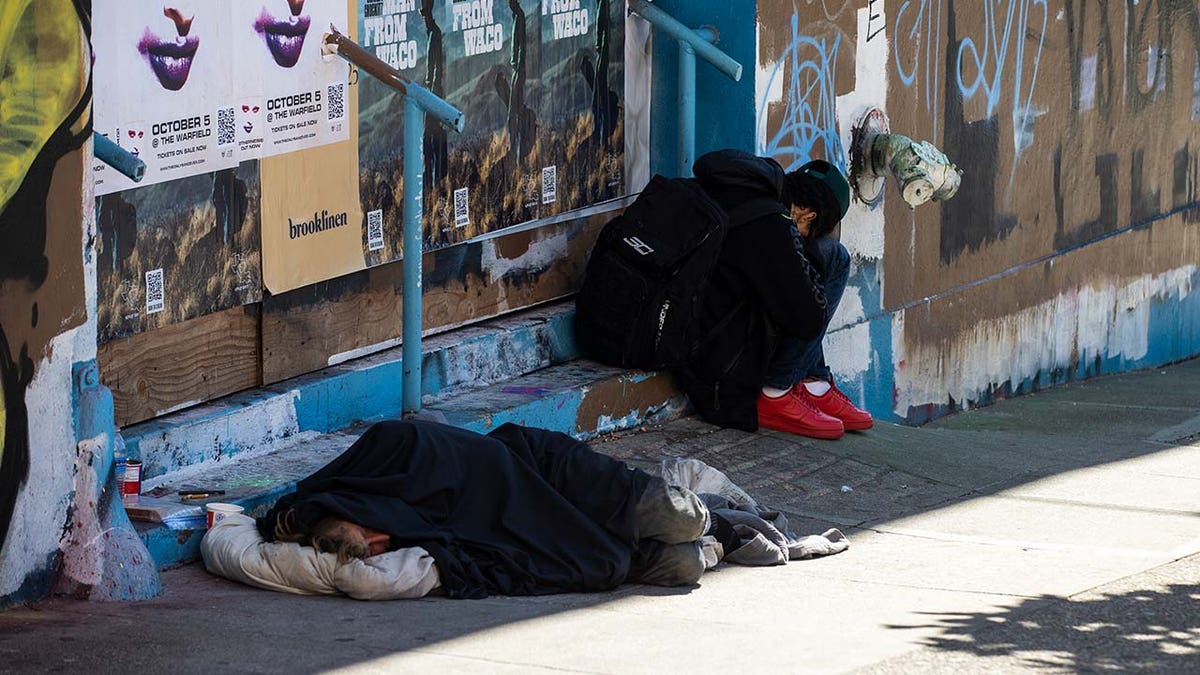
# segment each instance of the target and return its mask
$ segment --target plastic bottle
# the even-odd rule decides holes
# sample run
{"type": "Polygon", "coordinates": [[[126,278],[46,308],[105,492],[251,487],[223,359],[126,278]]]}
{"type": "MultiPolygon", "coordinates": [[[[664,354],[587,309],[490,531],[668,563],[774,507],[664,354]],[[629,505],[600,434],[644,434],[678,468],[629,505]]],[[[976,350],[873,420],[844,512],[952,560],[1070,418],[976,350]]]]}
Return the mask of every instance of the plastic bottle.
{"type": "Polygon", "coordinates": [[[117,442],[114,445],[114,452],[113,471],[118,497],[124,497],[124,492],[125,478],[127,462],[127,457],[125,453],[123,441],[118,438],[117,442]]]}

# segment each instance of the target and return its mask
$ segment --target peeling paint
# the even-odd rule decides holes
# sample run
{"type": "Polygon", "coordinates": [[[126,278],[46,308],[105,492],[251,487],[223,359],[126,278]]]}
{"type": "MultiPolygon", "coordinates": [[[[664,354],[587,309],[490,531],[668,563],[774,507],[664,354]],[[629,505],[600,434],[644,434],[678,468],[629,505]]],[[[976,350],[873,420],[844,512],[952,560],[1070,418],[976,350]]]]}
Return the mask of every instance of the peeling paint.
{"type": "MultiPolygon", "coordinates": [[[[838,126],[841,134],[843,147],[850,148],[853,128],[865,112],[871,108],[886,109],[889,76],[890,51],[886,33],[881,33],[872,38],[868,26],[872,12],[881,14],[885,12],[881,3],[873,9],[863,8],[857,11],[858,41],[855,64],[855,88],[853,92],[837,97],[838,126]]],[[[871,208],[855,199],[842,222],[840,239],[852,255],[868,260],[880,260],[884,252],[884,208],[871,208]]],[[[885,200],[889,186],[885,185],[885,200]]]]}
{"type": "Polygon", "coordinates": [[[836,381],[854,381],[862,377],[871,366],[871,338],[869,325],[861,320],[866,316],[858,287],[847,287],[836,312],[830,323],[831,328],[823,345],[826,362],[833,374],[836,381]]]}
{"type": "Polygon", "coordinates": [[[220,461],[232,454],[271,446],[277,440],[294,435],[300,431],[296,409],[300,393],[297,389],[284,395],[266,398],[242,409],[242,414],[226,414],[170,427],[155,435],[142,437],[134,443],[131,438],[130,453],[143,461],[143,475],[147,480],[184,466],[220,461]]]}
{"type": "Polygon", "coordinates": [[[29,434],[29,455],[37,460],[30,462],[28,477],[19,490],[3,555],[0,559],[0,599],[19,590],[27,576],[37,573],[45,560],[58,557],[61,529],[66,522],[72,493],[76,441],[73,434],[72,385],[72,348],[77,328],[53,337],[46,350],[47,356],[39,362],[25,396],[29,420],[37,422],[36,432],[29,434]]]}
{"type": "Polygon", "coordinates": [[[514,258],[504,258],[498,250],[495,240],[485,241],[482,250],[482,267],[487,275],[489,283],[494,283],[509,276],[521,274],[534,274],[549,268],[554,263],[567,255],[570,236],[568,232],[558,231],[548,238],[534,239],[525,252],[514,258]]]}
{"type": "Polygon", "coordinates": [[[949,399],[968,406],[998,386],[1008,384],[1015,386],[1057,369],[1072,374],[1079,364],[1098,359],[1135,363],[1146,357],[1155,339],[1171,339],[1175,336],[1152,334],[1151,310],[1156,301],[1185,302],[1200,279],[1196,265],[1189,265],[1158,275],[1145,275],[1119,286],[1088,285],[998,320],[980,321],[952,339],[924,344],[905,344],[904,325],[906,313],[923,311],[920,307],[895,313],[893,331],[893,350],[896,358],[895,413],[906,418],[910,410],[929,405],[946,405],[949,399]]]}

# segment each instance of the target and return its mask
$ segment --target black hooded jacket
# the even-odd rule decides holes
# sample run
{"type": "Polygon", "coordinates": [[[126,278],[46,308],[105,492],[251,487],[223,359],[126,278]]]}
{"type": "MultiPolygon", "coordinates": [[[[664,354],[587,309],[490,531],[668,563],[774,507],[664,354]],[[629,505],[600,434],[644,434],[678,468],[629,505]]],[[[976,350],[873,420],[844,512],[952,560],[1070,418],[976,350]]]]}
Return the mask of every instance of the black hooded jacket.
{"type": "Polygon", "coordinates": [[[708,194],[736,220],[739,213],[765,213],[728,231],[716,269],[704,294],[700,318],[702,342],[688,364],[673,373],[699,413],[713,424],[753,431],[757,429],[757,402],[778,335],[810,340],[819,334],[826,321],[826,302],[820,286],[820,272],[809,260],[815,260],[780,199],[784,170],[773,160],[734,150],[724,150],[705,154],[694,164],[694,173],[708,194]]]}
{"type": "Polygon", "coordinates": [[[334,515],[391,535],[394,547],[421,546],[435,559],[443,589],[452,598],[481,598],[493,593],[518,595],[609,590],[654,560],[664,543],[638,537],[636,507],[652,478],[561,433],[506,424],[485,435],[431,422],[391,421],[374,424],[347,451],[310,476],[298,482],[294,493],[283,496],[256,524],[267,541],[274,539],[279,514],[290,511],[304,531],[309,531],[324,517],[334,515]]]}

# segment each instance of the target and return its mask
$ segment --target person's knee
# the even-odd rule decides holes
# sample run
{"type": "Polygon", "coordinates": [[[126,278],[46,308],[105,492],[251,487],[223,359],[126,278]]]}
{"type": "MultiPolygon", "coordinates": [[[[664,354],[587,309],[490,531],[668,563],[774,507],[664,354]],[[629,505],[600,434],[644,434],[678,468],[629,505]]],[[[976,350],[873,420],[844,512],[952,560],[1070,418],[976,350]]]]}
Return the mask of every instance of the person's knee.
{"type": "Polygon", "coordinates": [[[695,493],[683,487],[669,485],[660,478],[653,478],[639,500],[636,511],[638,535],[639,539],[654,539],[667,544],[677,544],[694,541],[702,536],[709,527],[709,514],[707,508],[695,493]]]}
{"type": "Polygon", "coordinates": [[[848,249],[838,240],[828,235],[817,240],[817,246],[822,259],[824,271],[827,283],[836,279],[844,280],[848,278],[851,259],[848,249]]]}
{"type": "Polygon", "coordinates": [[[708,567],[700,541],[690,541],[682,543],[662,546],[649,564],[632,579],[636,582],[661,586],[686,586],[696,584],[708,567]]]}

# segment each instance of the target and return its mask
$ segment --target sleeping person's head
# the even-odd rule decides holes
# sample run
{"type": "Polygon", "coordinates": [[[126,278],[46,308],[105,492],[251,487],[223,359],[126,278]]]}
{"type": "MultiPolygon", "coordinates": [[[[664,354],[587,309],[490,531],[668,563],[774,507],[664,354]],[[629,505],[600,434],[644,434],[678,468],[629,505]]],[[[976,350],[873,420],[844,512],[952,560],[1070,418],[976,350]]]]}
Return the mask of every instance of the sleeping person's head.
{"type": "Polygon", "coordinates": [[[280,514],[277,520],[275,532],[276,540],[310,546],[318,551],[337,554],[339,562],[345,563],[353,559],[363,559],[391,550],[391,537],[387,534],[335,516],[328,516],[321,519],[308,531],[297,523],[293,512],[290,510],[280,514]]]}

